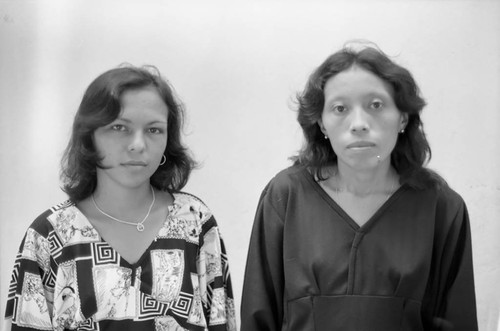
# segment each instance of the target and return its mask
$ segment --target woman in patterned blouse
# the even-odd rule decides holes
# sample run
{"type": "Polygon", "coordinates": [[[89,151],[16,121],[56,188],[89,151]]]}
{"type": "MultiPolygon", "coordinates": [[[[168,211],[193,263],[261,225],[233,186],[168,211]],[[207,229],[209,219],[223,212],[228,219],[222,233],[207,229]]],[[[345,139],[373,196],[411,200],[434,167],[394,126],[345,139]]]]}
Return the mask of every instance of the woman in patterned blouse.
{"type": "Polygon", "coordinates": [[[64,155],[62,165],[63,189],[70,199],[45,211],[29,227],[19,249],[10,285],[6,313],[7,330],[236,330],[234,304],[225,248],[215,219],[202,201],[192,195],[181,192],[195,163],[181,141],[180,133],[183,122],[183,109],[172,88],[160,75],[156,68],[127,66],[110,70],[97,77],[88,87],[74,120],[72,136],[64,155]]]}

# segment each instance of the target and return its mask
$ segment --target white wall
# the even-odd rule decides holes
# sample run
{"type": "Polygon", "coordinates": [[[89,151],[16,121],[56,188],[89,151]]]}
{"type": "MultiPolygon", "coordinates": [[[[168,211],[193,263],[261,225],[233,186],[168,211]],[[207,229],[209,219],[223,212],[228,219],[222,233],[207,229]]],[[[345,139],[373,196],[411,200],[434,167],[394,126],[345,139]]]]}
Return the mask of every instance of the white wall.
{"type": "Polygon", "coordinates": [[[499,151],[500,129],[500,1],[422,1],[418,0],[392,1],[277,1],[223,0],[209,1],[94,1],[0,0],[0,308],[3,315],[10,272],[22,235],[36,215],[65,198],[58,185],[59,160],[69,135],[72,118],[85,88],[97,75],[123,62],[156,65],[173,84],[187,106],[189,117],[186,140],[204,166],[193,174],[186,190],[200,196],[211,207],[222,229],[229,253],[236,299],[239,304],[248,241],[258,196],[266,183],[276,172],[290,163],[286,159],[300,147],[302,136],[291,107],[293,94],[301,89],[312,69],[350,38],[371,39],[413,72],[429,104],[424,113],[424,120],[434,154],[431,166],[439,171],[467,201],[471,218],[480,330],[497,330],[500,306],[500,155],[499,151]]]}

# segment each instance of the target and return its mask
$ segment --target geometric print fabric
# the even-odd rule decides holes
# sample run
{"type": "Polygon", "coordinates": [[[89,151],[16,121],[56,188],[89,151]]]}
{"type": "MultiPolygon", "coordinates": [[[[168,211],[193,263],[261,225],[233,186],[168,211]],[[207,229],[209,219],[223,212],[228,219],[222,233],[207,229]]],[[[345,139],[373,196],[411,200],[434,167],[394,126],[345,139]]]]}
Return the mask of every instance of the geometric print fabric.
{"type": "Polygon", "coordinates": [[[7,305],[6,316],[12,318],[13,327],[22,330],[77,328],[81,330],[98,330],[104,325],[109,326],[116,322],[123,329],[158,329],[173,328],[195,330],[236,330],[234,304],[224,245],[214,218],[206,206],[194,196],[183,193],[174,193],[174,204],[169,207],[169,215],[139,266],[131,266],[106,242],[99,235],[97,231],[72,202],[66,202],[50,209],[35,220],[28,230],[22,244],[13,269],[7,305]],[[196,261],[188,261],[187,257],[197,256],[196,261]]]}

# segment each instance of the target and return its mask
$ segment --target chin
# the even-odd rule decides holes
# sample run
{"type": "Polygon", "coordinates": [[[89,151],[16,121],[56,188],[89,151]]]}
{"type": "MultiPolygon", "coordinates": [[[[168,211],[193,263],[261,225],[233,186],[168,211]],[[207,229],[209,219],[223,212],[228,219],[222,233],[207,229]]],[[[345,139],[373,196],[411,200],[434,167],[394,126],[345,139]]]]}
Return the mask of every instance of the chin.
{"type": "Polygon", "coordinates": [[[372,169],[376,167],[380,163],[377,158],[376,155],[367,155],[363,156],[355,157],[350,156],[343,160],[341,158],[340,162],[343,163],[349,167],[352,168],[361,170],[366,169],[372,169]]]}

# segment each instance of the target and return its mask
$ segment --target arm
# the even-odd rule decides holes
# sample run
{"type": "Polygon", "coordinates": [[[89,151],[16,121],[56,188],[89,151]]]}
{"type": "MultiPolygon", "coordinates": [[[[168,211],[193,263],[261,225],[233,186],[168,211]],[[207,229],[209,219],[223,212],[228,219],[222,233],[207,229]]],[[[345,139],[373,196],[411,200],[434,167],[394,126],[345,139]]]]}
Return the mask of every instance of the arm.
{"type": "Polygon", "coordinates": [[[262,331],[281,330],[284,316],[283,298],[284,292],[283,247],[283,221],[272,204],[266,197],[265,190],[259,202],[251,236],[244,281],[241,310],[241,331],[262,331]]]}
{"type": "Polygon", "coordinates": [[[454,229],[450,234],[450,251],[455,251],[451,260],[449,282],[446,307],[444,317],[454,326],[453,330],[478,330],[477,321],[473,268],[471,238],[469,219],[466,207],[463,204],[463,208],[457,216],[461,221],[461,226],[454,229]]]}
{"type": "Polygon", "coordinates": [[[439,270],[439,275],[435,277],[434,284],[434,289],[436,297],[432,314],[432,330],[438,330],[471,331],[478,330],[477,320],[472,256],[471,237],[469,219],[467,210],[465,204],[462,200],[460,206],[454,216],[451,226],[447,229],[445,239],[442,247],[438,250],[440,253],[440,263],[436,265],[436,269],[439,270]]]}
{"type": "Polygon", "coordinates": [[[203,225],[202,240],[198,265],[200,284],[201,298],[203,303],[205,316],[208,326],[208,330],[213,331],[236,331],[236,325],[235,308],[226,250],[218,228],[214,218],[212,217],[203,225]]]}
{"type": "Polygon", "coordinates": [[[22,242],[14,267],[9,288],[8,300],[6,305],[5,322],[6,330],[35,330],[52,328],[52,320],[51,318],[54,288],[50,278],[49,244],[46,238],[42,236],[32,228],[29,228],[22,242]]]}

